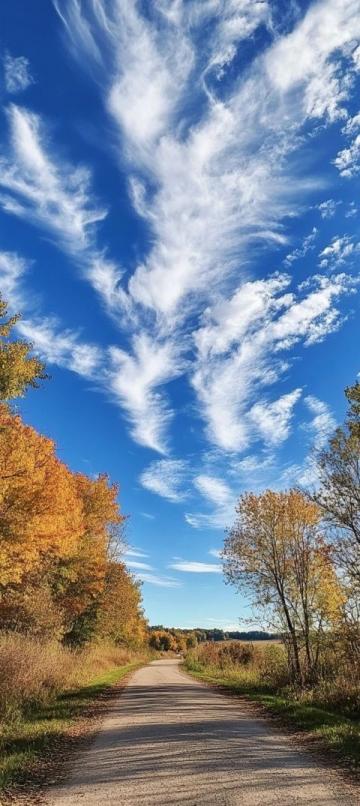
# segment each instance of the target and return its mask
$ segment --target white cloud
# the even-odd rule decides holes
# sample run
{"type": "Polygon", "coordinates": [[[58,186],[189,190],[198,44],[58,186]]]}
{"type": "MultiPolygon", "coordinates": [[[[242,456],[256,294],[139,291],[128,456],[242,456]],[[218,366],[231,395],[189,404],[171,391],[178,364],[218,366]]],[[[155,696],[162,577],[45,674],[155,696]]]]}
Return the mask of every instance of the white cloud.
{"type": "Polygon", "coordinates": [[[354,257],[356,253],[360,251],[360,243],[355,243],[352,237],[345,235],[343,236],[335,236],[332,240],[330,244],[321,251],[319,257],[321,258],[320,267],[325,268],[329,267],[333,269],[344,264],[349,257],[354,257]]]}
{"type": "Polygon", "coordinates": [[[355,132],[360,129],[360,112],[348,119],[345,125],[342,130],[344,134],[348,135],[352,135],[355,132]]]}
{"type": "Polygon", "coordinates": [[[152,571],[153,569],[151,565],[139,561],[133,560],[127,560],[126,562],[127,566],[131,569],[146,571],[152,571]]]}
{"type": "Polygon", "coordinates": [[[209,552],[210,555],[215,557],[216,558],[220,559],[221,557],[221,549],[210,549],[209,552]]]}
{"type": "Polygon", "coordinates": [[[304,398],[304,401],[313,416],[312,420],[304,426],[314,440],[316,449],[318,449],[324,445],[330,435],[334,430],[336,426],[336,421],[327,404],[312,395],[309,395],[304,398]]]}
{"type": "Polygon", "coordinates": [[[341,175],[347,178],[351,178],[357,175],[360,171],[360,133],[354,139],[349,146],[339,151],[334,161],[334,163],[341,175]]]}
{"type": "Polygon", "coordinates": [[[284,395],[272,403],[262,402],[255,403],[250,410],[249,417],[253,424],[255,432],[261,436],[267,445],[271,446],[280,444],[287,439],[290,432],[291,423],[293,416],[293,409],[301,395],[301,389],[295,389],[290,393],[284,395]]]}
{"type": "Polygon", "coordinates": [[[85,167],[77,168],[63,161],[56,163],[54,156],[50,157],[46,147],[47,135],[41,120],[38,116],[12,103],[7,110],[10,129],[11,143],[11,153],[0,160],[0,186],[10,195],[2,195],[0,201],[4,210],[31,221],[54,235],[63,248],[73,255],[81,253],[89,244],[92,226],[106,217],[106,211],[94,203],[90,191],[90,173],[85,167]]]}
{"type": "Polygon", "coordinates": [[[212,563],[208,563],[193,561],[179,561],[181,562],[176,562],[169,565],[169,568],[180,571],[184,572],[193,573],[214,573],[218,574],[222,573],[222,566],[212,563]]]}
{"type": "MultiPolygon", "coordinates": [[[[290,367],[288,351],[298,344],[310,346],[338,328],[343,319],[335,301],[352,288],[350,278],[313,278],[309,286],[292,290],[290,278],[283,274],[252,282],[253,260],[265,244],[270,249],[288,242],[290,220],[302,212],[310,192],[323,186],[314,166],[298,170],[306,126],[346,118],[345,104],[351,93],[355,38],[360,34],[357,0],[325,0],[312,4],[290,34],[278,35],[234,80],[229,69],[240,43],[262,25],[268,25],[271,36],[270,4],[245,0],[173,3],[157,0],[150,15],[141,14],[141,5],[127,0],[99,0],[87,4],[74,0],[55,0],[73,55],[93,74],[114,128],[118,160],[127,171],[133,204],[149,228],[149,249],[135,267],[126,287],[124,271],[97,246],[95,225],[106,215],[91,193],[89,172],[54,156],[40,118],[15,106],[9,109],[13,153],[2,161],[3,208],[28,219],[50,232],[61,246],[81,261],[83,270],[113,315],[122,310],[121,325],[131,329],[130,347],[110,348],[109,362],[101,382],[126,413],[134,440],[164,454],[168,449],[168,431],[173,412],[160,387],[188,370],[209,439],[223,451],[244,451],[253,441],[280,442],[290,434],[292,413],[298,393],[292,384],[279,395],[268,390],[290,367]]],[[[310,249],[312,240],[300,249],[310,249]]]]}
{"type": "Polygon", "coordinates": [[[5,87],[8,94],[16,94],[25,90],[34,82],[30,71],[30,64],[27,58],[22,56],[16,57],[11,56],[10,53],[6,53],[4,57],[4,73],[5,87]]]}
{"type": "Polygon", "coordinates": [[[259,56],[241,81],[233,82],[224,101],[208,90],[208,106],[201,119],[190,130],[184,100],[190,83],[196,93],[199,80],[215,65],[224,66],[232,59],[238,43],[269,18],[267,3],[208,3],[200,11],[197,4],[155,4],[151,23],[133,3],[101,2],[85,9],[75,0],[55,4],[65,25],[72,50],[88,69],[93,64],[102,80],[104,100],[124,140],[125,151],[135,175],[137,194],[153,235],[153,247],[130,279],[129,290],[134,302],[153,309],[166,318],[167,325],[173,327],[175,315],[182,318],[197,294],[197,304],[219,285],[219,264],[221,268],[221,281],[238,270],[247,248],[255,239],[269,243],[284,242],[281,217],[299,209],[299,194],[314,186],[314,180],[301,181],[294,174],[289,182],[289,167],[285,161],[297,145],[296,133],[307,117],[326,115],[331,120],[344,114],[342,105],[351,90],[338,62],[331,61],[342,49],[349,59],[348,48],[360,27],[355,0],[350,0],[342,6],[335,0],[314,4],[291,33],[281,38],[259,56]],[[210,41],[196,33],[210,17],[213,22],[210,41]]]}
{"type": "Polygon", "coordinates": [[[78,374],[88,378],[96,378],[104,359],[102,351],[97,345],[83,342],[78,333],[69,329],[64,329],[56,317],[40,317],[34,310],[34,300],[30,303],[24,284],[27,272],[31,264],[15,253],[0,252],[0,293],[8,302],[11,313],[22,311],[24,314],[17,324],[17,331],[33,345],[34,351],[46,361],[71,370],[78,374]]]}
{"type": "Polygon", "coordinates": [[[130,546],[126,548],[125,552],[125,556],[132,557],[144,558],[148,557],[148,554],[147,554],[142,550],[132,546],[130,546]]]}
{"type": "Polygon", "coordinates": [[[26,261],[16,253],[4,252],[0,252],[0,291],[1,295],[9,304],[13,313],[18,308],[22,308],[24,297],[24,293],[22,285],[24,277],[29,266],[29,262],[26,261]]]}
{"type": "Polygon", "coordinates": [[[205,528],[218,529],[222,529],[230,524],[234,518],[235,496],[233,491],[223,479],[202,474],[195,477],[194,481],[194,485],[204,498],[213,505],[213,509],[209,512],[185,513],[185,519],[188,524],[194,528],[201,529],[205,528]]]}
{"type": "Polygon", "coordinates": [[[140,477],[140,481],[143,487],[160,496],[174,502],[182,501],[186,496],[186,491],[184,491],[184,483],[186,479],[188,471],[187,463],[183,460],[165,459],[152,462],[143,472],[140,477]]]}
{"type": "Polygon", "coordinates": [[[173,588],[178,588],[182,586],[180,582],[174,578],[158,574],[156,574],[144,571],[136,571],[135,576],[141,581],[158,587],[173,588]]]}
{"type": "Polygon", "coordinates": [[[131,432],[134,439],[140,444],[148,446],[161,453],[165,453],[167,448],[166,433],[172,413],[168,407],[164,398],[155,389],[180,374],[181,364],[174,344],[169,341],[157,343],[143,332],[133,337],[133,355],[117,347],[111,347],[110,352],[111,365],[108,371],[108,387],[112,394],[113,398],[119,402],[127,414],[132,425],[131,432]]]}
{"type": "Polygon", "coordinates": [[[330,219],[335,215],[337,207],[341,202],[337,202],[333,199],[327,199],[322,202],[318,205],[318,209],[323,219],[330,219]]]}
{"type": "Polygon", "coordinates": [[[309,395],[304,398],[304,402],[311,415],[313,415],[311,420],[302,424],[302,429],[308,434],[310,442],[310,448],[302,463],[289,465],[280,476],[279,482],[281,486],[297,485],[306,488],[317,485],[319,478],[317,463],[314,453],[314,449],[319,450],[324,447],[329,437],[336,427],[336,422],[327,404],[312,395],[309,395]]]}
{"type": "Polygon", "coordinates": [[[233,497],[232,493],[227,484],[221,479],[216,478],[204,475],[200,475],[195,478],[194,483],[203,496],[212,502],[220,506],[228,505],[229,501],[231,501],[233,497]]]}
{"type": "MultiPolygon", "coordinates": [[[[293,262],[306,256],[307,253],[315,248],[315,241],[318,235],[318,231],[316,227],[313,227],[312,232],[307,236],[303,240],[301,247],[297,248],[293,252],[288,254],[284,261],[284,266],[291,266],[293,262]]],[[[321,205],[319,205],[320,210],[321,205]]]]}
{"type": "Polygon", "coordinates": [[[47,317],[43,318],[22,319],[18,325],[18,329],[22,335],[32,343],[35,351],[48,362],[59,365],[87,378],[98,380],[98,373],[102,365],[103,357],[101,349],[97,345],[84,343],[79,340],[78,334],[70,330],[64,330],[56,318],[47,317]]]}
{"type": "MultiPolygon", "coordinates": [[[[284,426],[279,432],[279,440],[288,436],[292,407],[299,395],[297,389],[276,401],[262,400],[260,394],[261,390],[277,381],[289,365],[281,358],[281,354],[300,342],[307,346],[323,340],[327,334],[336,330],[341,322],[340,312],[334,305],[334,301],[352,290],[357,285],[353,279],[341,274],[330,278],[319,276],[297,289],[297,293],[280,293],[290,285],[290,279],[284,274],[256,284],[257,302],[248,319],[234,316],[230,327],[226,325],[228,312],[232,310],[235,297],[221,307],[221,315],[216,307],[212,320],[212,312],[208,311],[205,329],[196,334],[199,351],[198,364],[193,377],[193,384],[198,396],[210,439],[221,449],[232,452],[245,450],[253,439],[260,435],[271,444],[273,440],[273,429],[266,427],[267,412],[280,419],[285,415],[284,426]],[[257,418],[256,414],[263,414],[263,418],[257,418]]],[[[241,301],[241,290],[234,296],[241,301]]],[[[249,295],[249,289],[245,287],[245,300],[249,295]]]]}

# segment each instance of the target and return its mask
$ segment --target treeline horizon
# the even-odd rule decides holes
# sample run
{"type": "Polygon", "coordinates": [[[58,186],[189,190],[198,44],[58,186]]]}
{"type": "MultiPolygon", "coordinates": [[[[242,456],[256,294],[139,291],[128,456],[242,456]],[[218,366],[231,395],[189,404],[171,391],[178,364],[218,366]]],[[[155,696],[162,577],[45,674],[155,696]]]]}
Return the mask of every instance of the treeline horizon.
{"type": "Polygon", "coordinates": [[[186,635],[196,634],[198,641],[213,641],[236,640],[254,641],[259,640],[275,640],[281,637],[278,633],[274,633],[263,630],[232,630],[230,631],[219,628],[213,628],[211,629],[199,626],[193,628],[171,627],[160,624],[158,625],[148,625],[149,632],[156,631],[162,631],[174,634],[179,633],[186,635]]]}

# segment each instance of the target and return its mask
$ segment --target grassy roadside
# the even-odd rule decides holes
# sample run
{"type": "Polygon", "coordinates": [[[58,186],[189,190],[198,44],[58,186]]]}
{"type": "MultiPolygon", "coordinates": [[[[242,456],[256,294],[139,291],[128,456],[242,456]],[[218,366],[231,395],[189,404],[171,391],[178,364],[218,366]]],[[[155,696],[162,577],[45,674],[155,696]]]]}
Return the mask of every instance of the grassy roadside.
{"type": "Polygon", "coordinates": [[[126,675],[143,665],[144,661],[135,661],[123,666],[113,668],[93,678],[85,684],[58,695],[53,702],[42,705],[37,704],[27,715],[9,723],[9,727],[4,730],[1,740],[0,755],[0,804],[1,802],[1,792],[7,791],[14,785],[24,780],[37,765],[54,750],[75,723],[77,718],[81,717],[106,690],[120,682],[126,675]]]}
{"type": "Polygon", "coordinates": [[[327,710],[311,704],[302,702],[266,689],[242,684],[236,676],[226,675],[214,669],[207,670],[198,664],[184,662],[183,666],[184,670],[196,678],[208,683],[228,689],[229,693],[245,697],[252,701],[261,705],[271,714],[277,716],[287,727],[296,731],[303,732],[306,737],[316,740],[324,749],[329,750],[355,771],[360,771],[360,725],[359,720],[352,720],[340,713],[327,710]]]}

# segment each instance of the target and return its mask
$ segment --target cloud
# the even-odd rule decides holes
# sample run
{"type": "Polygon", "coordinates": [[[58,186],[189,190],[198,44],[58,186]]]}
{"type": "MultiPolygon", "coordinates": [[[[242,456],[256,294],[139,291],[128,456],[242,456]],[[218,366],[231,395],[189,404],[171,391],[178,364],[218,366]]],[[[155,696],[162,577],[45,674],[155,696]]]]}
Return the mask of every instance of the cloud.
{"type": "Polygon", "coordinates": [[[313,416],[312,420],[304,426],[310,436],[314,439],[315,447],[318,449],[322,447],[326,442],[329,436],[335,429],[336,425],[336,421],[327,404],[312,395],[309,395],[304,398],[304,402],[313,416]]]}
{"type": "Polygon", "coordinates": [[[8,94],[16,94],[25,90],[34,82],[30,70],[30,64],[28,59],[22,56],[18,57],[13,57],[10,53],[6,53],[4,57],[4,73],[5,87],[8,94]]]}
{"type": "Polygon", "coordinates": [[[211,563],[207,563],[194,561],[180,561],[169,565],[169,568],[180,571],[184,572],[193,573],[214,573],[218,574],[222,573],[222,566],[211,563]]]}
{"type": "Polygon", "coordinates": [[[140,477],[140,482],[144,488],[149,490],[154,493],[171,501],[176,502],[183,501],[186,497],[186,493],[184,490],[184,485],[188,472],[187,464],[184,460],[165,459],[152,462],[143,472],[140,477]]]}
{"type": "Polygon", "coordinates": [[[201,529],[206,528],[221,529],[228,525],[233,520],[236,496],[233,491],[226,482],[222,479],[202,474],[195,477],[194,481],[194,485],[204,498],[213,505],[212,511],[208,513],[199,512],[195,513],[185,513],[185,519],[188,524],[194,528],[201,529]]]}
{"type": "Polygon", "coordinates": [[[337,202],[333,199],[327,199],[322,202],[318,205],[318,209],[323,219],[330,219],[335,215],[337,207],[342,202],[337,202]]]}
{"type": "Polygon", "coordinates": [[[17,324],[17,331],[33,345],[34,350],[47,362],[59,365],[87,378],[93,378],[97,377],[104,360],[103,352],[97,345],[83,342],[80,337],[79,333],[69,329],[64,329],[56,317],[41,317],[36,311],[36,300],[30,301],[27,294],[24,283],[26,276],[31,264],[16,253],[0,252],[0,294],[9,302],[9,306],[12,313],[20,311],[24,314],[17,324]]]}
{"type": "Polygon", "coordinates": [[[59,365],[89,379],[98,380],[103,361],[103,354],[100,348],[96,345],[81,342],[77,333],[67,329],[63,329],[56,317],[46,317],[44,318],[22,319],[18,325],[18,329],[23,336],[32,343],[34,350],[43,358],[50,363],[59,365]]]}
{"type": "Polygon", "coordinates": [[[250,410],[249,417],[253,422],[255,430],[263,439],[268,446],[278,445],[285,441],[290,433],[291,421],[293,417],[293,409],[301,395],[301,389],[295,389],[290,393],[284,395],[277,400],[271,403],[263,402],[255,403],[250,410]]]}
{"type": "Polygon", "coordinates": [[[318,484],[319,477],[316,457],[313,450],[321,450],[325,445],[329,437],[336,427],[336,422],[332,413],[328,405],[311,394],[304,398],[304,402],[310,413],[313,419],[302,424],[302,428],[308,435],[310,444],[310,448],[302,463],[289,465],[280,475],[279,482],[281,486],[286,485],[299,485],[304,488],[307,488],[318,484]]]}
{"type": "Polygon", "coordinates": [[[347,235],[342,236],[335,236],[329,245],[323,249],[319,256],[321,258],[320,265],[321,268],[329,268],[333,269],[344,264],[346,260],[354,256],[360,249],[360,243],[354,243],[353,238],[347,235]]]}
{"type": "Polygon", "coordinates": [[[56,163],[53,153],[51,159],[46,147],[47,136],[45,129],[39,116],[12,103],[7,111],[10,130],[11,152],[8,156],[3,156],[0,162],[0,185],[6,193],[1,196],[0,203],[5,211],[26,219],[53,234],[64,249],[74,255],[81,253],[89,244],[90,232],[95,223],[104,219],[106,211],[94,203],[90,191],[90,173],[85,167],[75,167],[63,161],[56,163]]]}
{"type": "Polygon", "coordinates": [[[131,557],[135,557],[144,558],[148,557],[148,554],[147,554],[142,550],[132,546],[128,546],[130,547],[127,547],[125,552],[125,556],[131,557]]]}
{"type": "Polygon", "coordinates": [[[151,229],[153,245],[147,257],[137,266],[128,286],[133,303],[150,308],[173,327],[175,315],[181,318],[197,299],[197,304],[219,285],[219,264],[222,281],[237,272],[250,244],[261,241],[272,244],[284,241],[281,218],[299,209],[299,195],[314,186],[314,180],[301,181],[294,173],[290,180],[287,159],[298,144],[297,133],[307,118],[327,116],[331,121],[345,115],[343,105],[351,90],[337,55],[343,50],[344,60],[360,26],[355,0],[340,6],[335,0],[314,4],[291,33],[277,41],[255,60],[241,81],[230,82],[226,95],[220,90],[224,73],[217,71],[218,90],[203,79],[215,68],[229,65],[240,42],[269,20],[267,3],[210,3],[200,11],[194,3],[169,7],[163,3],[155,4],[151,20],[140,13],[139,7],[129,2],[105,4],[102,0],[85,9],[75,0],[55,4],[64,24],[71,50],[87,69],[95,68],[101,78],[103,99],[120,136],[145,217],[151,229]],[[204,92],[208,102],[204,114],[190,123],[186,100],[190,83],[194,94],[204,92]],[[197,35],[211,18],[211,38],[197,35]],[[329,35],[323,36],[324,24],[329,35]]]}
{"type": "Polygon", "coordinates": [[[232,494],[227,484],[223,480],[205,475],[196,476],[194,483],[203,496],[212,502],[220,506],[227,505],[232,498],[232,494]]]}
{"type": "Polygon", "coordinates": [[[210,549],[209,552],[210,555],[220,559],[221,557],[221,549],[210,549]]]}
{"type": "Polygon", "coordinates": [[[171,577],[165,576],[144,571],[136,571],[135,576],[141,581],[158,587],[173,588],[178,588],[182,586],[181,582],[171,577]]]}
{"type": "Polygon", "coordinates": [[[127,560],[126,562],[127,566],[131,569],[147,571],[152,571],[153,569],[151,565],[139,561],[131,560],[127,560]]]}
{"type": "Polygon", "coordinates": [[[180,374],[181,370],[181,362],[177,352],[175,344],[169,341],[157,343],[143,331],[133,337],[133,355],[118,347],[112,347],[109,352],[110,358],[110,367],[107,374],[108,386],[113,398],[120,403],[127,415],[132,426],[131,431],[134,440],[140,444],[148,446],[161,453],[165,453],[167,449],[166,433],[172,414],[164,397],[155,389],[180,374]]]}
{"type": "MultiPolygon", "coordinates": [[[[148,249],[127,274],[97,243],[97,226],[107,213],[93,195],[91,175],[87,168],[74,166],[57,154],[39,117],[14,105],[8,109],[12,144],[2,163],[3,205],[8,212],[26,218],[46,230],[81,266],[83,271],[127,336],[106,352],[106,366],[100,380],[107,393],[125,412],[134,440],[163,454],[169,452],[169,431],[175,412],[162,387],[187,372],[208,439],[221,450],[234,453],[247,450],[253,442],[279,443],[291,434],[293,410],[300,393],[291,383],[280,390],[271,390],[291,368],[291,349],[320,342],[344,321],[336,301],[353,289],[353,280],[344,276],[308,278],[307,284],[294,288],[285,272],[255,280],[255,266],[266,246],[268,253],[289,241],[289,222],[304,212],[310,193],[324,186],[316,166],[306,158],[306,132],[338,120],[350,120],[346,108],[357,63],[354,44],[360,32],[357,0],[325,0],[312,4],[288,33],[272,30],[271,4],[246,0],[174,3],[157,0],[148,16],[137,2],[113,0],[82,3],[77,0],[56,0],[55,5],[72,54],[95,79],[103,107],[112,123],[114,150],[121,170],[126,172],[132,205],[148,230],[148,249]],[[240,46],[266,25],[268,31],[245,70],[235,59],[240,46]]],[[[311,239],[288,256],[290,264],[314,245],[311,239]]]]}
{"type": "Polygon", "coordinates": [[[335,165],[339,171],[341,176],[348,178],[351,178],[357,175],[360,171],[360,133],[354,139],[349,146],[339,151],[334,161],[335,165]]]}
{"type": "MultiPolygon", "coordinates": [[[[313,227],[312,231],[309,235],[305,237],[303,241],[302,246],[296,249],[291,253],[287,255],[284,261],[284,265],[288,267],[292,265],[293,262],[306,256],[307,253],[315,248],[315,241],[318,235],[318,231],[316,227],[313,227]]],[[[319,205],[320,210],[321,205],[319,205]]]]}
{"type": "Polygon", "coordinates": [[[280,355],[299,343],[309,346],[323,340],[327,334],[336,330],[342,321],[340,312],[334,304],[335,300],[352,291],[356,286],[355,280],[342,274],[327,278],[318,275],[298,287],[297,291],[289,293],[290,278],[284,274],[245,286],[243,295],[240,288],[229,301],[206,312],[206,324],[195,335],[198,351],[198,362],[192,380],[207,427],[208,437],[222,450],[233,452],[245,450],[254,438],[261,436],[268,445],[274,442],[276,421],[283,424],[278,433],[278,443],[289,435],[292,408],[299,396],[299,390],[295,390],[274,401],[260,398],[261,390],[278,381],[290,365],[280,355]],[[256,293],[256,303],[251,304],[252,293],[256,293]],[[245,308],[249,299],[249,310],[245,308]],[[246,311],[242,317],[244,306],[246,311]]]}
{"type": "Polygon", "coordinates": [[[23,280],[26,273],[29,267],[29,261],[27,261],[16,253],[8,252],[0,252],[0,291],[1,295],[10,305],[12,311],[15,312],[17,308],[22,308],[24,299],[23,280]]]}

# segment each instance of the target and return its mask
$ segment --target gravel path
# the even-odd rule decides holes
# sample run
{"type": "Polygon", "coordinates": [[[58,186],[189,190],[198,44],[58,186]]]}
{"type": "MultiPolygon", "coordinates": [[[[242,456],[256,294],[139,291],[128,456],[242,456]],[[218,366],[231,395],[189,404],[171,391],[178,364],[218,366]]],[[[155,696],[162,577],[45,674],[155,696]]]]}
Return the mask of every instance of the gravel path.
{"type": "Polygon", "coordinates": [[[101,806],[105,804],[120,806],[158,806],[162,804],[188,804],[195,806],[212,804],[262,806],[299,804],[352,806],[360,803],[354,788],[344,783],[338,775],[315,759],[308,752],[297,748],[289,737],[283,734],[266,719],[254,715],[251,705],[221,694],[184,674],[176,660],[159,660],[137,671],[103,722],[102,727],[91,747],[79,755],[69,779],[49,792],[48,806],[101,806]]]}

